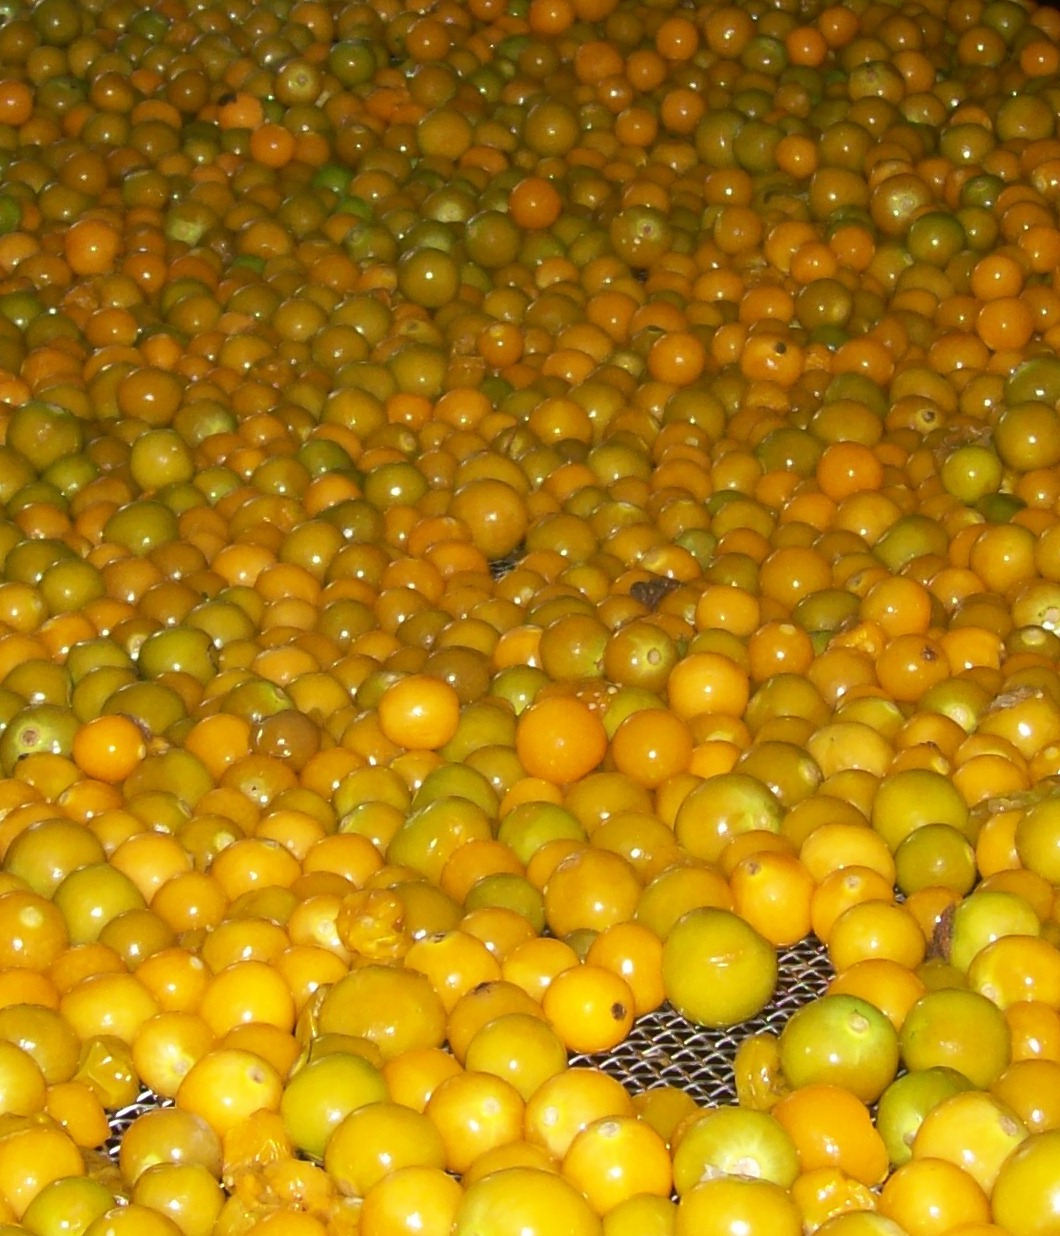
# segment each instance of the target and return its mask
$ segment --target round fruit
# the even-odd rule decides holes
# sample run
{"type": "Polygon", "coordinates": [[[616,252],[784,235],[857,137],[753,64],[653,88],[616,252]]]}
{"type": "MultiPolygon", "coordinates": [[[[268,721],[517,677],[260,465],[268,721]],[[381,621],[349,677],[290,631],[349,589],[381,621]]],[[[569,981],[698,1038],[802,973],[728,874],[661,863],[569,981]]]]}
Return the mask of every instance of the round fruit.
{"type": "Polygon", "coordinates": [[[1013,1151],[1060,1123],[1060,469],[1059,19],[1048,3],[687,0],[276,0],[0,0],[0,1227],[47,1236],[447,1236],[514,1224],[551,1233],[878,1236],[1022,1236],[1053,1221],[1041,1150],[1013,1151]],[[647,1098],[568,1058],[655,1034],[666,997],[695,1019],[727,1027],[741,1113],[691,1111],[702,1088],[658,1092],[670,1049],[636,1063],[647,1098]],[[776,957],[815,935],[835,971],[827,997],[791,1017],[797,991],[771,1000],[776,957]],[[108,1112],[119,1141],[120,1185],[107,1172],[108,1112]],[[684,1156],[681,1201],[667,1194],[670,1160],[684,1156]]]}
{"type": "Polygon", "coordinates": [[[445,1039],[446,1014],[442,1002],[427,979],[414,971],[402,971],[375,964],[358,967],[333,985],[325,996],[319,1010],[319,1030],[324,1033],[337,1032],[363,1037],[376,1044],[386,1060],[414,1047],[439,1046],[445,1039]]]}
{"type": "Polygon", "coordinates": [[[943,1065],[921,1069],[915,1069],[898,1076],[884,1091],[877,1104],[876,1124],[885,1144],[892,1164],[899,1166],[911,1159],[913,1142],[924,1118],[939,1103],[953,1095],[972,1088],[972,1084],[964,1074],[943,1065]]]}
{"type": "Polygon", "coordinates": [[[968,1090],[944,1099],[925,1115],[913,1143],[913,1159],[940,1158],[955,1164],[972,1176],[989,1197],[1005,1159],[1030,1135],[1027,1128],[1008,1106],[993,1096],[978,1090],[968,1090]]]}
{"type": "Polygon", "coordinates": [[[784,1189],[770,1181],[721,1176],[698,1184],[679,1199],[675,1236],[726,1236],[736,1230],[751,1236],[797,1236],[802,1232],[802,1219],[796,1206],[784,1189]]]}
{"type": "Polygon", "coordinates": [[[943,1067],[955,1069],[966,1077],[973,1086],[985,1089],[1005,1070],[1012,1055],[1008,1024],[1001,1010],[985,997],[976,992],[959,989],[945,989],[928,992],[915,1003],[905,1018],[898,1040],[903,1062],[908,1069],[917,1070],[943,1067]]]}
{"type": "Polygon", "coordinates": [[[388,1097],[387,1086],[380,1072],[363,1056],[342,1052],[335,1052],[311,1061],[298,1070],[286,1084],[280,1105],[285,1128],[294,1146],[309,1157],[321,1160],[332,1131],[350,1112],[367,1103],[382,1101],[388,1097]]]}
{"type": "Polygon", "coordinates": [[[891,1022],[876,1006],[855,996],[827,995],[801,1007],[788,1020],[781,1033],[779,1043],[780,1065],[788,1084],[794,1087],[815,1083],[829,1083],[847,1088],[866,1103],[873,1103],[894,1079],[899,1065],[899,1038],[891,1022]]]}
{"type": "Polygon", "coordinates": [[[674,825],[675,833],[682,846],[695,856],[710,862],[716,861],[729,841],[734,837],[753,830],[778,831],[783,817],[783,809],[778,799],[766,785],[748,774],[732,772],[710,778],[691,791],[680,805],[674,825]]]}
{"type": "Polygon", "coordinates": [[[977,954],[990,943],[1005,936],[1038,936],[1042,927],[1031,905],[1017,894],[1000,891],[979,891],[961,901],[954,909],[945,930],[944,937],[947,959],[960,970],[966,971],[977,954]]]}
{"type": "Polygon", "coordinates": [[[902,842],[916,829],[929,824],[947,824],[968,837],[970,827],[968,806],[950,780],[930,769],[910,768],[885,777],[872,803],[872,825],[887,842],[893,852],[897,851],[902,842]]]}
{"type": "Polygon", "coordinates": [[[547,1236],[560,1232],[567,1236],[599,1236],[602,1230],[599,1218],[576,1187],[553,1173],[525,1167],[512,1167],[495,1172],[476,1181],[467,1188],[457,1210],[451,1236],[479,1236],[488,1232],[492,1236],[547,1236]]]}
{"type": "Polygon", "coordinates": [[[720,1175],[767,1180],[788,1189],[799,1173],[799,1163],[795,1146],[786,1130],[767,1113],[738,1107],[718,1107],[699,1114],[681,1126],[678,1140],[673,1151],[674,1185],[680,1196],[701,1182],[720,1175]]]}
{"type": "Polygon", "coordinates": [[[673,1186],[672,1163],[666,1144],[656,1131],[637,1117],[604,1117],[588,1125],[574,1138],[563,1160],[563,1176],[581,1190],[598,1214],[605,1216],[616,1206],[636,1196],[655,1196],[669,1199],[673,1186]]]}
{"type": "Polygon", "coordinates": [[[278,1110],[283,1088],[281,1076],[275,1067],[256,1053],[242,1049],[218,1047],[207,1053],[192,1065],[177,1091],[176,1102],[182,1110],[201,1116],[222,1137],[258,1112],[278,1110]]]}
{"type": "Polygon", "coordinates": [[[990,1198],[995,1222],[1014,1236],[1045,1236],[1060,1224],[1060,1182],[1056,1170],[1056,1156],[1060,1151],[1060,1130],[1054,1129],[1033,1134],[1014,1150],[1001,1166],[990,1198]]]}
{"type": "Polygon", "coordinates": [[[336,1126],[328,1139],[324,1157],[324,1168],[341,1191],[349,1196],[363,1197],[377,1184],[395,1170],[412,1166],[443,1168],[446,1164],[445,1149],[441,1135],[425,1115],[388,1100],[360,1105],[347,1114],[336,1126]]]}
{"type": "Polygon", "coordinates": [[[778,969],[777,957],[773,946],[744,921],[730,911],[709,907],[690,910],[679,919],[664,940],[662,962],[663,984],[667,999],[683,1016],[698,1024],[714,1028],[738,1024],[761,1012],[774,994],[778,969]]]}

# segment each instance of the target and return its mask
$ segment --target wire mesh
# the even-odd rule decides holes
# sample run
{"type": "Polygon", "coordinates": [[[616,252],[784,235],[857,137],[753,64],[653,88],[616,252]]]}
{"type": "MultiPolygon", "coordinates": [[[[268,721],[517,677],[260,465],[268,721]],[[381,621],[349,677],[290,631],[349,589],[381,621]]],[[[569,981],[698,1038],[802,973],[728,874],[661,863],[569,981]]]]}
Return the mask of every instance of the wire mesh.
{"type": "Polygon", "coordinates": [[[809,938],[779,953],[778,983],[772,1001],[754,1018],[728,1029],[714,1030],[692,1024],[667,1005],[640,1019],[620,1046],[607,1053],[573,1056],[570,1064],[595,1067],[611,1074],[633,1093],[666,1084],[686,1090],[700,1105],[721,1104],[737,1101],[732,1066],[738,1044],[749,1035],[766,1030],[778,1032],[797,1009],[823,995],[833,974],[825,949],[815,938],[809,938]]]}
{"type": "Polygon", "coordinates": [[[138,1117],[149,1111],[160,1107],[173,1105],[172,1100],[162,1098],[148,1089],[143,1089],[134,1102],[112,1113],[109,1119],[110,1135],[102,1150],[116,1162],[119,1155],[122,1139],[126,1131],[138,1117]]]}
{"type": "MultiPolygon", "coordinates": [[[[736,1100],[732,1064],[739,1043],[749,1035],[765,1030],[779,1031],[796,1010],[824,994],[833,973],[823,946],[811,937],[778,954],[778,980],[773,999],[759,1015],[734,1027],[714,1031],[689,1022],[667,1005],[638,1020],[625,1040],[610,1053],[571,1056],[571,1065],[596,1067],[613,1076],[634,1093],[664,1084],[685,1089],[700,1105],[730,1103],[736,1100]]],[[[145,1089],[134,1102],[113,1114],[110,1121],[111,1135],[104,1149],[116,1159],[124,1132],[142,1114],[157,1107],[171,1104],[145,1089]]]]}

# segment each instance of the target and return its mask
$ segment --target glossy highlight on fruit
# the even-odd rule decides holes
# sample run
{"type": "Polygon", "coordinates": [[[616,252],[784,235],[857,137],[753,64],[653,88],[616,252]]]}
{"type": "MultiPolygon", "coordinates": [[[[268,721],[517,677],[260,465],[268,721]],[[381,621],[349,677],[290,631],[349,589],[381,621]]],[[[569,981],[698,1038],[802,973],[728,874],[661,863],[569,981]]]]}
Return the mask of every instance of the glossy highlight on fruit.
{"type": "Polygon", "coordinates": [[[773,947],[748,924],[730,911],[706,907],[691,910],[676,922],[664,941],[662,960],[663,985],[668,999],[683,1016],[701,1025],[715,1027],[734,1025],[751,1018],[763,1009],[773,993],[777,972],[777,959],[773,947]]]}
{"type": "Polygon", "coordinates": [[[1051,1231],[1060,1036],[1060,225],[1060,18],[1042,0],[430,0],[3,0],[0,4],[0,1226],[46,1236],[507,1236],[781,1236],[938,1236],[1051,1231]]]}
{"type": "Polygon", "coordinates": [[[899,1039],[889,1019],[869,1002],[846,995],[827,995],[796,1011],[785,1025],[779,1039],[779,1065],[789,1086],[796,1087],[813,1083],[829,1083],[843,1086],[867,1103],[874,1102],[894,1079],[899,1065],[899,1039]]]}

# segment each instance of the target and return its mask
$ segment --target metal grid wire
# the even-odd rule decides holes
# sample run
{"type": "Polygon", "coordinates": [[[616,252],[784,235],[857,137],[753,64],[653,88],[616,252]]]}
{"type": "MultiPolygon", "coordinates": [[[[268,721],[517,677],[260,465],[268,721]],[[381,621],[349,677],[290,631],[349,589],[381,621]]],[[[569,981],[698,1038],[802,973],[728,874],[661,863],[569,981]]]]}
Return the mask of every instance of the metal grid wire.
{"type": "Polygon", "coordinates": [[[778,983],[773,999],[759,1015],[734,1027],[715,1031],[690,1023],[667,1005],[639,1020],[625,1040],[610,1053],[573,1056],[570,1064],[596,1067],[615,1077],[634,1093],[664,1084],[678,1087],[688,1092],[700,1105],[736,1102],[732,1065],[738,1044],[749,1035],[766,1030],[778,1032],[797,1009],[823,995],[833,974],[825,949],[816,939],[809,938],[779,953],[778,983]]]}
{"type": "MultiPolygon", "coordinates": [[[[809,938],[779,953],[777,987],[772,1001],[754,1018],[729,1029],[710,1030],[689,1022],[667,1005],[640,1019],[623,1042],[610,1053],[571,1056],[571,1065],[596,1067],[618,1079],[633,1093],[666,1084],[686,1090],[700,1105],[736,1102],[732,1065],[737,1046],[747,1036],[767,1029],[778,1032],[797,1009],[823,995],[833,974],[824,947],[813,938],[809,938]]],[[[111,1136],[104,1149],[116,1159],[124,1132],[138,1116],[156,1107],[171,1105],[145,1089],[133,1103],[117,1111],[110,1119],[111,1136]]]]}
{"type": "Polygon", "coordinates": [[[148,1089],[143,1089],[134,1102],[111,1114],[109,1119],[110,1135],[102,1150],[113,1160],[117,1160],[124,1134],[129,1127],[140,1115],[159,1107],[173,1106],[173,1100],[163,1099],[148,1089]]]}

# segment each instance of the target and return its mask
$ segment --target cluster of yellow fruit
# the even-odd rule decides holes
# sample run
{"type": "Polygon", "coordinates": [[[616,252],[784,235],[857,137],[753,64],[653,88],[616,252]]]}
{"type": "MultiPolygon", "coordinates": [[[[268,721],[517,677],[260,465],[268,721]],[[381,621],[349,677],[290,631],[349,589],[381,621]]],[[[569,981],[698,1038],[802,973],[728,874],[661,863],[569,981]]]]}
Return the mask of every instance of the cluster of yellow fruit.
{"type": "Polygon", "coordinates": [[[1057,1236],[1060,1197],[1060,13],[1027,0],[701,0],[0,0],[0,1236],[1057,1236]],[[734,1103],[706,1106],[669,1084],[634,1089],[591,1066],[667,1003],[666,1015],[735,1034],[734,1103]],[[739,1030],[773,1000],[778,952],[815,939],[835,977],[777,1033],[739,1030]]]}

